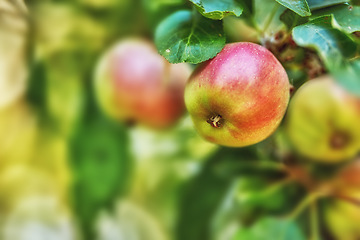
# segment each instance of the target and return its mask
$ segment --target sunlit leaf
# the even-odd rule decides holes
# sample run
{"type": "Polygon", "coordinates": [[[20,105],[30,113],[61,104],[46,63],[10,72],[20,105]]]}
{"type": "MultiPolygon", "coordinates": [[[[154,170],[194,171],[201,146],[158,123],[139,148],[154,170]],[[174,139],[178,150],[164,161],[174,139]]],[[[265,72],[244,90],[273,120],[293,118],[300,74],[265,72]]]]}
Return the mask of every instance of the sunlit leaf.
{"type": "Polygon", "coordinates": [[[208,18],[219,20],[223,19],[224,17],[233,15],[237,16],[241,15],[243,11],[243,7],[241,3],[237,0],[220,0],[222,1],[216,0],[189,0],[193,3],[194,3],[200,13],[204,16],[208,18]]]}
{"type": "Polygon", "coordinates": [[[317,17],[325,15],[333,15],[333,26],[345,32],[350,33],[357,31],[360,31],[360,6],[353,6],[346,4],[340,4],[342,5],[337,5],[332,7],[317,11],[313,15],[317,17]]]}
{"type": "Polygon", "coordinates": [[[187,10],[182,10],[173,14],[160,23],[160,24],[156,30],[155,37],[155,42],[160,54],[166,58],[169,62],[174,63],[187,62],[196,64],[207,60],[215,56],[219,52],[221,51],[225,44],[225,38],[222,27],[222,22],[205,18],[198,14],[187,10]]]}
{"type": "Polygon", "coordinates": [[[306,0],[285,0],[274,0],[276,1],[282,5],[298,14],[303,17],[308,16],[312,15],[311,14],[309,7],[306,0]]]}
{"type": "Polygon", "coordinates": [[[348,2],[350,2],[350,0],[307,0],[309,6],[311,10],[323,8],[334,5],[341,3],[348,2]]]}
{"type": "Polygon", "coordinates": [[[331,68],[331,73],[334,75],[336,80],[345,88],[350,92],[357,95],[358,96],[360,96],[360,77],[359,79],[360,73],[360,59],[356,59],[358,60],[349,61],[345,61],[336,68],[332,69],[331,68]]]}
{"type": "Polygon", "coordinates": [[[13,0],[11,1],[0,1],[0,74],[0,109],[6,107],[23,96],[26,89],[26,81],[28,77],[28,70],[27,66],[29,57],[28,53],[29,49],[28,39],[27,35],[30,30],[27,23],[27,11],[24,2],[21,0],[13,0]]]}
{"type": "Polygon", "coordinates": [[[356,44],[348,36],[337,29],[334,29],[331,24],[331,16],[325,16],[313,20],[308,23],[298,26],[293,29],[293,38],[296,43],[300,46],[305,47],[309,47],[315,49],[319,54],[319,55],[326,65],[328,69],[340,64],[343,58],[349,58],[355,55],[356,44]]]}

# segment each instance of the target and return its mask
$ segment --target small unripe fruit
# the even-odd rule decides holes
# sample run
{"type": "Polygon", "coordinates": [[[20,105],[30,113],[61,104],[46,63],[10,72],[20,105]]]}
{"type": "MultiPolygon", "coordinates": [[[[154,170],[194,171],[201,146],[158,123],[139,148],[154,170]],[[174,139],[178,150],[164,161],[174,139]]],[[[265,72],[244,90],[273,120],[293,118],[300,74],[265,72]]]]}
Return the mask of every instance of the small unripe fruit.
{"type": "Polygon", "coordinates": [[[325,217],[327,228],[337,239],[356,240],[360,239],[360,230],[359,226],[360,218],[360,209],[359,205],[360,199],[360,157],[348,164],[338,172],[335,176],[332,183],[333,190],[332,191],[335,197],[325,205],[325,217]]]}
{"type": "Polygon", "coordinates": [[[289,92],[290,86],[286,72],[282,66],[272,53],[262,46],[253,43],[241,42],[226,45],[222,51],[214,58],[202,64],[193,74],[190,78],[185,89],[185,103],[199,134],[209,141],[225,146],[240,147],[258,143],[266,138],[275,131],[282,119],[286,110],[289,99],[289,92]]]}
{"type": "Polygon", "coordinates": [[[303,85],[295,94],[290,103],[286,120],[286,132],[294,147],[300,154],[314,160],[325,162],[337,162],[349,159],[355,156],[360,151],[360,99],[351,95],[341,87],[329,76],[321,76],[323,77],[311,80],[303,85]]]}
{"type": "Polygon", "coordinates": [[[190,67],[186,64],[171,64],[164,58],[158,54],[155,46],[151,43],[144,40],[136,39],[127,39],[121,41],[108,51],[101,60],[96,72],[95,83],[95,87],[98,101],[107,114],[118,120],[126,122],[136,122],[154,128],[165,128],[170,126],[176,122],[183,113],[185,109],[183,96],[186,81],[191,73],[190,67]]]}
{"type": "MultiPolygon", "coordinates": [[[[335,200],[325,207],[325,220],[327,227],[332,234],[336,239],[343,240],[358,240],[360,237],[360,230],[359,226],[360,218],[360,207],[354,203],[348,202],[344,200],[335,200]]],[[[359,201],[359,197],[357,200],[359,201]]]]}

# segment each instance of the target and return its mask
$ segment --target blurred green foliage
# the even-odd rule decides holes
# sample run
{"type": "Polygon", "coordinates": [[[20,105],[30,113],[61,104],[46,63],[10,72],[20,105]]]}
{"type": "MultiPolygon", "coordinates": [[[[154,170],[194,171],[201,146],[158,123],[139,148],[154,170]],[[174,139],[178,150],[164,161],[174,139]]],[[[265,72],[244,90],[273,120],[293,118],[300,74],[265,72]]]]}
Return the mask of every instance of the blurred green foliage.
{"type": "MultiPolygon", "coordinates": [[[[150,240],[175,239],[183,240],[274,239],[298,240],[311,236],[346,240],[358,239],[358,228],[345,221],[357,222],[360,216],[352,207],[336,202],[335,207],[328,203],[307,198],[317,189],[323,198],[332,198],[336,191],[329,191],[338,172],[347,163],[328,166],[316,164],[296,153],[284,134],[282,127],[264,142],[241,149],[219,147],[200,138],[194,129],[190,118],[186,113],[173,128],[157,131],[138,126],[127,126],[105,116],[94,98],[93,75],[100,56],[120,39],[134,36],[155,40],[157,30],[160,54],[166,52],[168,45],[178,48],[180,37],[185,55],[180,51],[168,58],[202,62],[217,53],[227,41],[253,41],[268,47],[286,68],[290,81],[296,89],[311,78],[326,72],[339,76],[349,76],[350,81],[338,80],[355,93],[359,93],[359,40],[354,32],[347,29],[347,19],[354,31],[359,29],[358,6],[349,14],[348,1],[303,0],[295,1],[298,5],[287,4],[283,1],[247,0],[232,1],[244,11],[240,17],[226,17],[223,22],[210,20],[197,13],[190,0],[43,0],[11,1],[2,0],[0,4],[0,203],[2,234],[6,240],[27,239],[47,240],[52,239],[150,240]],[[308,19],[295,14],[309,15],[306,2],[314,15],[308,19]],[[217,44],[216,49],[210,52],[212,44],[217,44]],[[318,209],[328,209],[325,215],[318,209]],[[330,230],[328,226],[339,226],[330,230]]],[[[207,1],[221,17],[227,9],[217,9],[215,1],[207,1]]]]}

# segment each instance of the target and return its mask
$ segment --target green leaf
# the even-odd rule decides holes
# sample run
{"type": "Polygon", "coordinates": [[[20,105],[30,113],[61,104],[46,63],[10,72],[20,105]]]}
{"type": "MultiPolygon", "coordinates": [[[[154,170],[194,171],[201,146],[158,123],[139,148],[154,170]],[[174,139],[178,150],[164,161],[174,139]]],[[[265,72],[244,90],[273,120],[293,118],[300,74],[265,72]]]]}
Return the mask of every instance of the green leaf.
{"type": "Polygon", "coordinates": [[[91,119],[83,121],[81,126],[75,134],[71,142],[70,149],[70,161],[73,171],[74,178],[73,191],[74,210],[78,217],[84,234],[86,239],[92,239],[93,233],[92,231],[95,218],[100,210],[111,206],[117,198],[127,190],[131,169],[131,160],[128,150],[128,139],[126,129],[111,122],[98,115],[91,119]]]}
{"type": "Polygon", "coordinates": [[[238,163],[244,160],[255,160],[256,153],[254,153],[254,148],[244,148],[240,149],[228,148],[221,148],[209,158],[199,174],[192,179],[185,185],[183,194],[180,200],[178,221],[176,228],[176,239],[181,240],[188,240],[211,239],[211,227],[212,221],[216,214],[218,209],[223,202],[227,195],[231,190],[232,183],[236,178],[227,172],[222,166],[228,163],[238,163]]]}
{"type": "Polygon", "coordinates": [[[243,5],[237,0],[220,0],[222,1],[216,0],[190,0],[196,7],[199,12],[204,16],[211,19],[220,20],[227,16],[235,15],[236,16],[240,16],[242,13],[244,9],[243,5]]]}
{"type": "Polygon", "coordinates": [[[287,10],[286,9],[282,15],[281,13],[280,19],[287,27],[290,30],[297,26],[305,23],[308,22],[309,18],[310,17],[302,17],[300,16],[294,12],[288,9],[287,10]]]}
{"type": "Polygon", "coordinates": [[[293,29],[293,39],[299,46],[306,47],[314,48],[319,54],[319,55],[329,70],[337,66],[342,63],[342,59],[347,58],[353,57],[355,53],[356,45],[346,34],[338,30],[333,28],[331,24],[331,16],[326,16],[312,20],[308,23],[298,26],[293,29]]]}
{"type": "Polygon", "coordinates": [[[27,92],[26,97],[27,95],[27,100],[31,103],[38,109],[40,113],[45,115],[47,114],[46,97],[46,89],[47,85],[46,78],[46,70],[47,70],[44,63],[40,61],[36,62],[35,61],[31,67],[31,71],[28,82],[27,92]]]}
{"type": "Polygon", "coordinates": [[[152,29],[149,29],[153,32],[156,28],[159,23],[166,17],[180,9],[183,9],[186,1],[184,0],[150,0],[152,1],[146,0],[141,0],[142,7],[144,15],[147,25],[152,29]]]}
{"type": "Polygon", "coordinates": [[[349,0],[307,0],[309,6],[311,10],[319,9],[334,5],[347,2],[351,1],[349,0]]]}
{"type": "Polygon", "coordinates": [[[333,26],[347,33],[351,33],[356,31],[360,31],[360,6],[353,6],[346,4],[342,4],[340,5],[334,6],[323,10],[315,11],[314,16],[318,17],[326,15],[333,15],[333,26]]]}
{"type": "Polygon", "coordinates": [[[250,228],[243,228],[238,231],[234,239],[235,240],[263,240],[267,239],[286,240],[304,240],[306,239],[298,226],[294,222],[287,220],[268,217],[261,219],[257,222],[250,228]]]}
{"type": "Polygon", "coordinates": [[[272,35],[277,32],[282,31],[283,31],[285,27],[286,27],[282,21],[280,21],[280,16],[286,9],[286,8],[275,1],[254,0],[254,21],[258,29],[265,35],[272,35]]]}
{"type": "Polygon", "coordinates": [[[244,9],[244,12],[243,13],[245,17],[250,17],[254,12],[253,13],[254,7],[254,1],[252,0],[242,0],[244,9]]]}
{"type": "Polygon", "coordinates": [[[331,72],[334,76],[337,81],[346,89],[350,92],[358,96],[360,96],[360,77],[359,79],[360,73],[360,59],[355,59],[357,60],[349,61],[345,61],[340,65],[337,68],[331,69],[331,72]]]}
{"type": "Polygon", "coordinates": [[[244,217],[252,218],[260,213],[267,214],[285,214],[293,209],[297,205],[303,194],[306,194],[305,189],[296,183],[290,182],[283,178],[277,178],[276,180],[272,180],[267,177],[262,176],[262,177],[251,175],[253,176],[244,176],[239,178],[237,186],[237,202],[241,209],[244,217]],[[292,201],[288,201],[289,199],[293,199],[292,201]]]}
{"type": "Polygon", "coordinates": [[[219,52],[220,52],[225,45],[225,38],[222,26],[222,22],[208,19],[203,17],[195,12],[185,10],[176,12],[168,17],[160,23],[156,30],[155,37],[155,42],[160,54],[166,58],[171,63],[176,63],[187,62],[196,64],[207,60],[214,57],[219,52]]]}
{"type": "Polygon", "coordinates": [[[312,15],[311,14],[309,7],[306,1],[307,0],[274,0],[276,1],[282,5],[298,14],[303,17],[308,16],[312,15]]]}

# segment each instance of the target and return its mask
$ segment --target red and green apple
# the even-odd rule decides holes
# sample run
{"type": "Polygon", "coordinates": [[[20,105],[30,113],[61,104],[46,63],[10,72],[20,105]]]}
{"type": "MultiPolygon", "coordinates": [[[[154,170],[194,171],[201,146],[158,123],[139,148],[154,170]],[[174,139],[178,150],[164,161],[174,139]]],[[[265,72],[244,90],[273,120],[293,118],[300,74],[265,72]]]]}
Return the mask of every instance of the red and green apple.
{"type": "Polygon", "coordinates": [[[245,42],[239,42],[226,45],[222,51],[215,57],[200,65],[191,76],[185,88],[185,103],[199,134],[209,141],[221,145],[235,147],[248,146],[262,141],[274,132],[279,125],[285,113],[289,99],[290,84],[284,68],[271,52],[265,48],[257,44],[245,42]]]}

